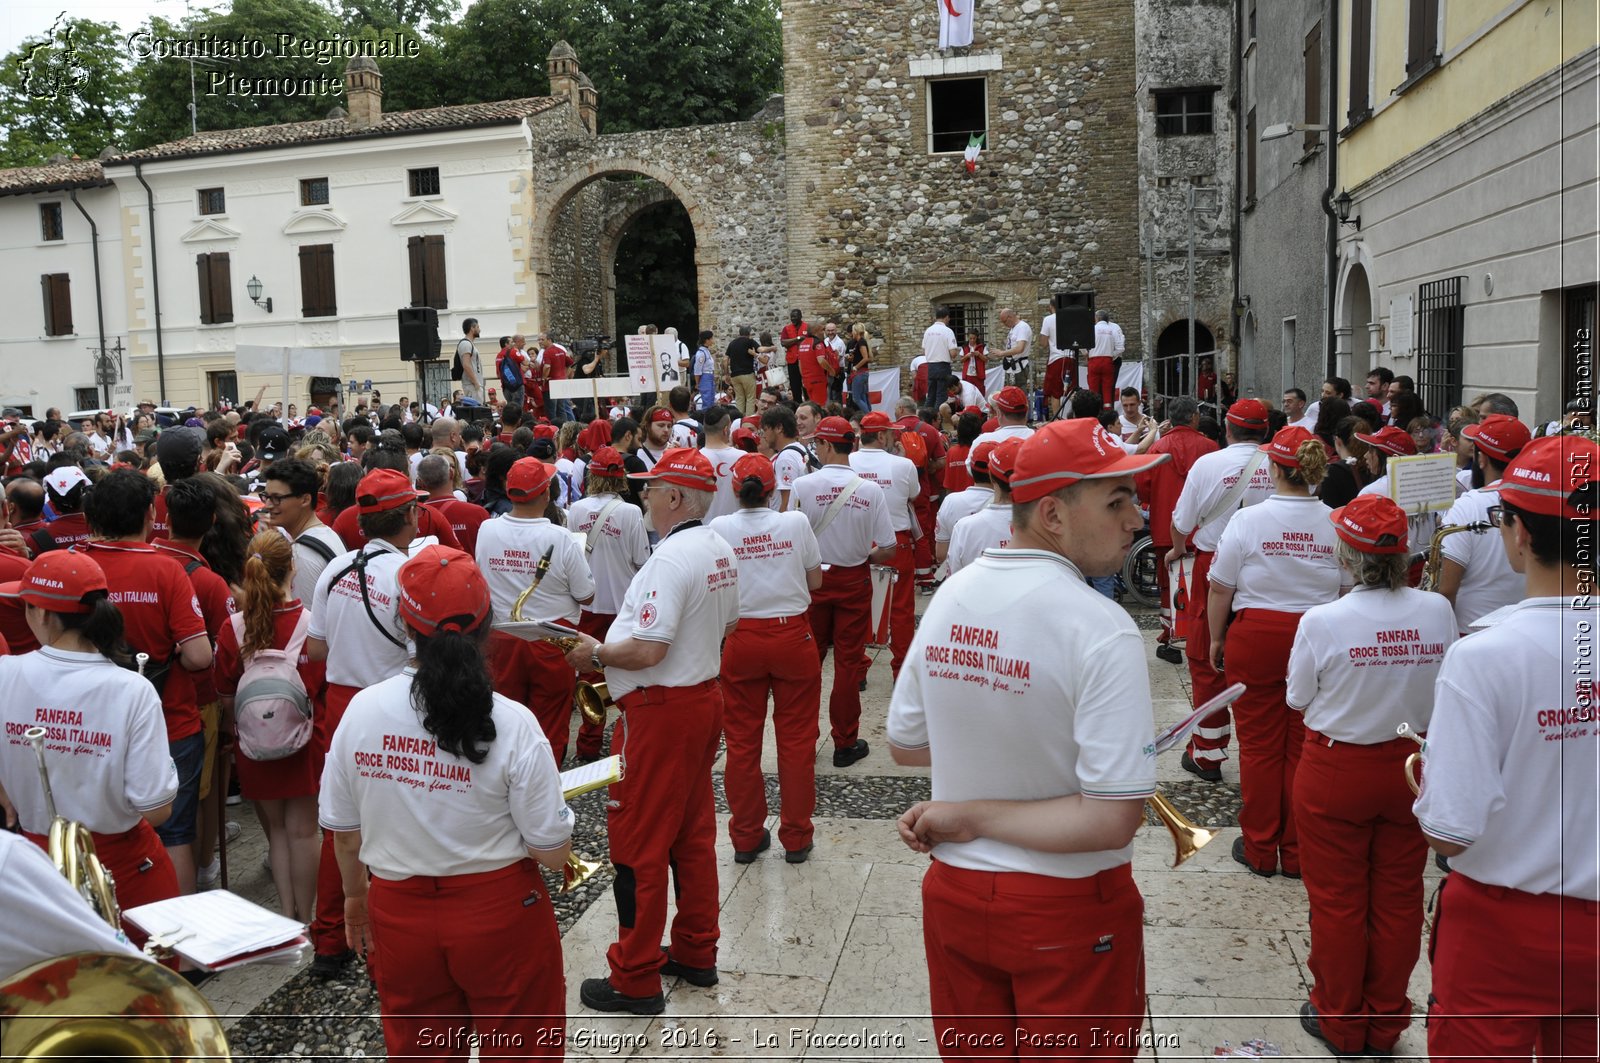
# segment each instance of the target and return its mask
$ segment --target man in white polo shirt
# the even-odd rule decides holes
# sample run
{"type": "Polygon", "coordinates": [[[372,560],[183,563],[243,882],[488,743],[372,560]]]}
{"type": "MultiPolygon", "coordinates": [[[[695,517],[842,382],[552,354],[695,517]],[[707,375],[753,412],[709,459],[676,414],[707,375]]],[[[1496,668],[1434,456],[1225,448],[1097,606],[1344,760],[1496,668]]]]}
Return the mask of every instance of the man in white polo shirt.
{"type": "Polygon", "coordinates": [[[794,482],[810,471],[814,459],[805,444],[799,441],[796,414],[786,406],[775,405],[762,413],[760,419],[761,437],[773,464],[777,487],[773,495],[774,507],[781,512],[793,508],[791,497],[794,482]]]}
{"type": "Polygon", "coordinates": [[[1014,385],[999,389],[989,402],[998,423],[994,430],[981,434],[974,443],[974,452],[979,445],[988,442],[997,444],[1009,438],[1026,439],[1036,431],[1028,425],[1027,395],[1021,388],[1014,385]]]}
{"type": "Polygon", "coordinates": [[[739,616],[738,564],[727,542],[702,523],[716,488],[716,474],[698,449],[673,448],[641,479],[647,514],[661,542],[634,579],[604,643],[582,634],[566,659],[575,670],[603,671],[623,718],[613,737],[614,751],[627,759],[625,779],[611,786],[608,825],[620,933],[608,951],[609,977],[583,980],[579,995],[585,1005],[599,1011],[659,1014],[665,1007],[661,977],[681,977],[695,986],[715,986],[719,907],[715,850],[715,811],[711,772],[722,732],[723,698],[718,680],[722,639],[733,631],[739,616]],[[669,867],[677,906],[667,951],[660,947],[667,923],[669,867]]]}
{"type": "Polygon", "coordinates": [[[865,683],[864,652],[870,625],[871,583],[869,564],[892,564],[900,550],[889,512],[890,504],[881,487],[855,472],[849,461],[857,439],[848,421],[840,417],[825,417],[817,426],[813,443],[822,468],[795,481],[793,495],[800,511],[806,515],[816,536],[824,574],[822,585],[813,592],[808,618],[820,658],[825,661],[830,646],[835,654],[835,674],[829,704],[835,767],[847,767],[869,754],[868,742],[859,738],[861,684],[865,683]]]}
{"type": "Polygon", "coordinates": [[[730,435],[736,410],[732,407],[712,405],[700,413],[706,436],[705,445],[700,449],[712,466],[717,478],[716,496],[705,518],[706,522],[739,509],[732,473],[733,464],[746,452],[730,444],[730,435]]]}
{"type": "Polygon", "coordinates": [[[964,1044],[1021,1056],[1029,1044],[1076,1045],[1075,1052],[1134,1058],[1144,1009],[1143,904],[1131,872],[1132,842],[1156,783],[1153,713],[1142,639],[1127,613],[1086,586],[1084,576],[1116,573],[1143,523],[1131,477],[1167,456],[1128,456],[1095,420],[1052,422],[1021,446],[1013,473],[1016,534],[1009,549],[991,550],[945,583],[928,608],[891,702],[887,731],[896,763],[932,766],[932,801],[916,804],[899,820],[901,836],[911,848],[934,856],[922,885],[925,940],[936,1040],[953,1057],[964,1044]]]}
{"type": "Polygon", "coordinates": [[[1499,538],[1512,567],[1525,576],[1524,598],[1503,621],[1454,644],[1446,653],[1436,685],[1421,796],[1413,808],[1432,849],[1451,859],[1430,944],[1433,979],[1428,1021],[1428,1051],[1431,1059],[1594,1059],[1600,995],[1600,851],[1597,847],[1596,694],[1593,645],[1600,622],[1596,614],[1596,513],[1600,511],[1600,446],[1581,436],[1550,436],[1531,441],[1507,467],[1500,491],[1499,538]]]}
{"type": "MultiPolygon", "coordinates": [[[[1523,577],[1512,568],[1498,537],[1490,531],[1462,532],[1446,536],[1441,543],[1442,562],[1437,590],[1454,605],[1459,634],[1469,634],[1474,621],[1523,597],[1523,577]]],[[[1445,526],[1487,525],[1491,508],[1499,504],[1499,490],[1505,468],[1531,439],[1531,431],[1516,418],[1493,413],[1479,423],[1465,425],[1461,433],[1474,447],[1472,475],[1476,488],[1461,495],[1442,520],[1445,526]]]]}
{"type": "Polygon", "coordinates": [[[861,417],[860,447],[848,456],[853,471],[883,490],[897,547],[892,563],[898,575],[890,593],[890,643],[892,672],[897,676],[911,641],[915,625],[915,567],[912,536],[913,503],[920,489],[917,469],[910,460],[885,448],[892,444],[899,431],[887,414],[874,410],[861,417]]]}
{"type": "Polygon", "coordinates": [[[1003,308],[999,314],[999,322],[1008,330],[1005,349],[992,356],[992,360],[1000,360],[1004,366],[1005,380],[1010,381],[1026,377],[1029,367],[1029,350],[1033,341],[1032,328],[1011,308],[1003,308]]]}
{"type": "Polygon", "coordinates": [[[959,344],[949,324],[950,312],[948,307],[941,305],[935,309],[935,322],[924,331],[921,347],[927,373],[927,393],[932,404],[936,404],[946,396],[953,371],[952,364],[959,350],[959,344]]]}
{"type": "Polygon", "coordinates": [[[1125,348],[1125,338],[1122,330],[1111,318],[1110,311],[1102,309],[1097,311],[1094,329],[1095,343],[1087,358],[1087,385],[1089,390],[1101,397],[1105,409],[1115,405],[1117,387],[1116,374],[1116,363],[1121,357],[1125,348]]]}
{"type": "Polygon", "coordinates": [[[993,499],[991,504],[959,520],[952,529],[947,553],[948,569],[952,574],[973,563],[986,549],[1008,547],[1013,534],[1012,525],[1013,510],[1009,482],[1017,455],[1023,444],[1023,440],[1012,438],[994,446],[984,459],[992,487],[993,499]]]}
{"type": "Polygon", "coordinates": [[[947,494],[941,504],[937,515],[935,534],[936,561],[942,565],[946,561],[954,528],[964,518],[979,512],[994,503],[996,496],[988,463],[996,443],[987,441],[972,445],[968,463],[974,484],[961,491],[947,494]]]}

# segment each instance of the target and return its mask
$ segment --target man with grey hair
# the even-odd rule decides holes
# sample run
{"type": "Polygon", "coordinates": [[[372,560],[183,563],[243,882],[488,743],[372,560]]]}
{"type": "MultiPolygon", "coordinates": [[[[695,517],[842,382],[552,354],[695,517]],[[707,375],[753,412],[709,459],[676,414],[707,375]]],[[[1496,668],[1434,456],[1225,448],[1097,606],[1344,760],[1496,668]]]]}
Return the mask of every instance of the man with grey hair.
{"type": "Polygon", "coordinates": [[[566,661],[579,672],[602,671],[628,723],[624,747],[629,769],[624,779],[612,785],[608,827],[619,926],[618,939],[608,949],[609,976],[583,980],[579,999],[592,1010],[651,1015],[665,1010],[662,977],[678,977],[696,987],[715,986],[719,901],[712,771],[722,730],[721,639],[732,633],[739,620],[738,566],[729,543],[701,522],[716,487],[716,472],[703,454],[688,447],[668,450],[650,473],[640,476],[648,517],[661,542],[632,580],[604,644],[581,632],[566,661]],[[661,945],[667,922],[669,868],[677,907],[664,957],[661,945]]]}
{"type": "Polygon", "coordinates": [[[448,460],[441,455],[427,454],[418,464],[416,472],[416,487],[427,496],[420,500],[424,507],[434,511],[448,523],[464,551],[475,556],[478,527],[491,516],[487,510],[457,497],[448,460]]]}
{"type": "Polygon", "coordinates": [[[1183,652],[1171,644],[1174,640],[1170,571],[1160,560],[1172,546],[1172,514],[1190,468],[1198,457],[1216,450],[1217,444],[1197,431],[1198,403],[1194,397],[1180,396],[1169,401],[1165,409],[1168,425],[1149,449],[1149,454],[1171,454],[1170,460],[1134,477],[1139,495],[1149,509],[1150,532],[1157,557],[1156,574],[1160,591],[1162,626],[1157,639],[1156,656],[1169,663],[1183,664],[1183,652]]]}
{"type": "Polygon", "coordinates": [[[1468,404],[1482,419],[1492,414],[1500,414],[1512,417],[1519,417],[1518,405],[1509,395],[1497,392],[1479,394],[1468,404]]]}
{"type": "Polygon", "coordinates": [[[1125,337],[1121,328],[1111,320],[1110,310],[1097,310],[1094,331],[1095,343],[1087,359],[1088,389],[1102,396],[1103,409],[1115,406],[1117,393],[1117,363],[1125,350],[1125,337]]]}

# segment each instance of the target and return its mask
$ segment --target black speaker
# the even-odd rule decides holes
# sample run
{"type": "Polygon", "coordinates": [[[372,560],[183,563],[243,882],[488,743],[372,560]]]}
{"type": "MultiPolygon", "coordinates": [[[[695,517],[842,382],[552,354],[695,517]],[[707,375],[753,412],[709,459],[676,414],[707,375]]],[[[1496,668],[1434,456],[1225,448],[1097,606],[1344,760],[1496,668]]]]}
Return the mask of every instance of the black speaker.
{"type": "Polygon", "coordinates": [[[403,361],[438,360],[441,356],[441,342],[438,331],[438,312],[431,306],[401,308],[398,312],[398,325],[400,354],[403,361]]]}
{"type": "Polygon", "coordinates": [[[1056,316],[1056,344],[1063,349],[1071,347],[1075,341],[1078,346],[1087,351],[1094,347],[1094,310],[1089,307],[1068,305],[1058,310],[1056,316]]]}
{"type": "Polygon", "coordinates": [[[1076,307],[1086,307],[1092,311],[1095,307],[1095,292],[1091,290],[1057,292],[1054,298],[1054,303],[1057,308],[1076,307]]]}
{"type": "Polygon", "coordinates": [[[456,419],[463,423],[478,423],[488,430],[493,423],[495,412],[490,406],[463,406],[453,407],[453,413],[456,419]]]}

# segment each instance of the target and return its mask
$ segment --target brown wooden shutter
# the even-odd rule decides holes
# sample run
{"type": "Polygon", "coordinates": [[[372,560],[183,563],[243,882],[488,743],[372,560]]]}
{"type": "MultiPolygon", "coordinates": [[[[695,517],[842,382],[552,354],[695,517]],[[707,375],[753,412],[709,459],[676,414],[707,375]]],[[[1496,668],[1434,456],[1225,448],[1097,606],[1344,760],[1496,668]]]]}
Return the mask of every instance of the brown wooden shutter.
{"type": "Polygon", "coordinates": [[[1371,109],[1369,86],[1372,22],[1372,0],[1352,0],[1349,54],[1349,82],[1347,120],[1353,124],[1369,116],[1371,109]]]}
{"type": "Polygon", "coordinates": [[[411,236],[407,241],[411,294],[410,305],[414,307],[427,305],[428,298],[425,263],[422,236],[411,236]]]}
{"type": "Polygon", "coordinates": [[[428,305],[437,310],[446,310],[448,306],[445,266],[444,239],[443,235],[430,235],[423,238],[424,263],[428,305]]]}
{"type": "Polygon", "coordinates": [[[1437,52],[1438,0],[1410,0],[1407,51],[1407,74],[1414,73],[1434,58],[1437,52]]]}
{"type": "Polygon", "coordinates": [[[55,326],[54,307],[52,292],[52,275],[41,275],[41,282],[44,318],[44,335],[51,336],[58,334],[55,326]]]}
{"type": "Polygon", "coordinates": [[[45,320],[45,334],[49,336],[67,335],[73,333],[69,274],[62,273],[42,275],[41,280],[45,320]]]}
{"type": "Polygon", "coordinates": [[[210,298],[210,311],[212,323],[231,323],[234,319],[231,290],[231,266],[229,253],[224,252],[209,254],[210,298]]]}
{"type": "Polygon", "coordinates": [[[307,317],[336,316],[337,312],[333,265],[333,245],[304,245],[299,249],[302,289],[302,314],[307,317]]]}
{"type": "Polygon", "coordinates": [[[1246,187],[1245,202],[1252,205],[1256,200],[1257,145],[1258,141],[1256,111],[1253,107],[1247,112],[1246,123],[1246,171],[1245,175],[1246,187]]]}
{"type": "MultiPolygon", "coordinates": [[[[1305,37],[1303,56],[1304,86],[1304,111],[1303,122],[1309,125],[1321,124],[1322,57],[1321,52],[1321,26],[1319,21],[1305,37]]],[[[1310,151],[1320,143],[1321,133],[1308,131],[1303,134],[1303,150],[1310,151]]]]}
{"type": "Polygon", "coordinates": [[[315,246],[300,246],[299,251],[299,258],[302,293],[302,317],[320,316],[317,301],[318,292],[316,278],[316,269],[315,246]]]}
{"type": "Polygon", "coordinates": [[[211,274],[208,254],[199,254],[197,258],[199,318],[201,324],[212,324],[211,296],[211,274]]]}

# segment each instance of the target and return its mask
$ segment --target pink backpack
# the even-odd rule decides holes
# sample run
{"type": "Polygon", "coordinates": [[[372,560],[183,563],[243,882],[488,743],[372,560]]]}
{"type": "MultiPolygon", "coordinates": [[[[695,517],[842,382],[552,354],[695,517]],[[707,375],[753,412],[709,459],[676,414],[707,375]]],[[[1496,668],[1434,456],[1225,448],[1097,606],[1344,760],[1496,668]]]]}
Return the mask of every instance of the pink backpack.
{"type": "MultiPolygon", "coordinates": [[[[313,723],[312,703],[298,669],[298,663],[309,625],[309,612],[302,610],[287,646],[283,650],[268,649],[255,652],[244,661],[244,671],[234,696],[234,712],[239,750],[253,761],[268,761],[286,758],[301,750],[310,739],[313,723]]],[[[241,646],[245,638],[243,616],[235,613],[230,619],[237,640],[241,646]]]]}

